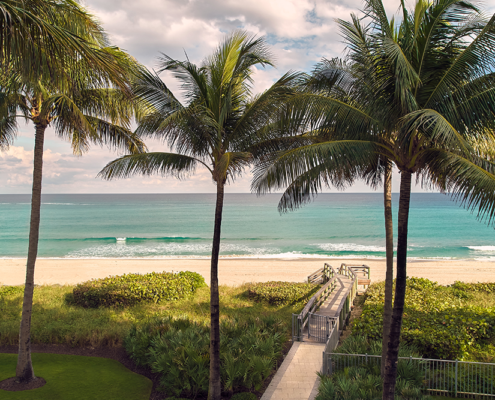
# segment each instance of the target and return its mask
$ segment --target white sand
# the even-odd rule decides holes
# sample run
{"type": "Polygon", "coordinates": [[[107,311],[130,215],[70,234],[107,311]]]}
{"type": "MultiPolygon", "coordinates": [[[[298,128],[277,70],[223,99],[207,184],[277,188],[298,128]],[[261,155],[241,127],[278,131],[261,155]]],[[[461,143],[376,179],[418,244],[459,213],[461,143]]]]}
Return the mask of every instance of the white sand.
{"type": "MultiPolygon", "coordinates": [[[[209,284],[210,261],[206,259],[37,259],[35,278],[35,284],[74,284],[95,278],[99,278],[126,273],[145,273],[153,271],[194,271],[202,274],[209,284]]],[[[344,263],[351,265],[360,265],[365,264],[371,267],[371,277],[373,282],[385,280],[385,260],[305,259],[301,260],[265,259],[238,259],[221,259],[219,265],[219,276],[220,284],[237,285],[247,282],[260,282],[273,280],[292,281],[304,281],[308,275],[320,268],[327,262],[335,268],[344,263]]],[[[495,282],[495,262],[481,261],[415,261],[408,262],[407,276],[424,277],[446,285],[458,280],[469,282],[495,282]]],[[[9,285],[19,285],[25,282],[25,259],[0,259],[0,284],[9,285]]]]}

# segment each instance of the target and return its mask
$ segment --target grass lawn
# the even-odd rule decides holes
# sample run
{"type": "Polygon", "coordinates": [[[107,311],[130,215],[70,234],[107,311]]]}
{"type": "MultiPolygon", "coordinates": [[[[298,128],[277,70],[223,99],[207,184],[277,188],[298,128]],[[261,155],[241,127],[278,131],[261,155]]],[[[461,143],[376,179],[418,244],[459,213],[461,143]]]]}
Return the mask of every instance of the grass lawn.
{"type": "MultiPolygon", "coordinates": [[[[26,391],[13,392],[0,390],[0,399],[5,400],[94,400],[119,400],[123,399],[134,400],[145,400],[149,399],[152,387],[152,383],[148,378],[130,371],[117,361],[104,358],[50,354],[33,353],[32,358],[35,374],[45,379],[47,383],[42,388],[26,391]]],[[[0,354],[0,381],[15,376],[17,354],[0,354]]]]}

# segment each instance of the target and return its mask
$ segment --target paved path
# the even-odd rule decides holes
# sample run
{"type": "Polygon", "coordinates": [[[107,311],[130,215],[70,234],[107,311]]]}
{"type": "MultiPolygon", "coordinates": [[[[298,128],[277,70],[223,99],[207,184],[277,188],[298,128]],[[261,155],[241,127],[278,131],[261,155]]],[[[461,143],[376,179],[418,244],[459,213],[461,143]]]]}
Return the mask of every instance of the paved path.
{"type": "Polygon", "coordinates": [[[260,400],[306,400],[315,398],[318,391],[319,380],[316,372],[320,372],[322,365],[322,354],[324,350],[325,344],[321,343],[303,342],[294,342],[284,361],[276,373],[267,389],[260,400]]]}
{"type": "MultiPolygon", "coordinates": [[[[311,341],[307,341],[307,331],[306,329],[305,342],[294,342],[290,350],[261,399],[262,400],[280,400],[284,399],[299,400],[314,400],[318,392],[319,379],[316,373],[321,371],[322,367],[322,355],[325,348],[325,343],[320,343],[311,341]]],[[[337,317],[336,312],[340,304],[345,297],[346,292],[352,281],[346,277],[339,275],[337,281],[340,286],[337,286],[331,296],[325,301],[317,312],[317,314],[329,316],[333,317],[337,317]]]]}

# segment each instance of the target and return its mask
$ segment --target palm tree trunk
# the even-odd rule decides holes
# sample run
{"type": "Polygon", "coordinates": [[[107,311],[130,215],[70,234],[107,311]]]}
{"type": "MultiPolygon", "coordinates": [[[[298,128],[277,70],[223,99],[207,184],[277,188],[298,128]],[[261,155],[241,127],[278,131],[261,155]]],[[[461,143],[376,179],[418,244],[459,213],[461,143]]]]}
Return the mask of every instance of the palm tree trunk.
{"type": "Polygon", "coordinates": [[[36,378],[33,370],[31,358],[31,342],[30,334],[34,284],[35,263],[37,258],[40,220],[41,196],[43,155],[44,137],[46,126],[42,125],[36,125],[36,130],[34,154],[33,181],[32,189],[31,210],[29,241],[24,294],[21,320],[19,336],[19,350],[16,371],[17,380],[21,382],[29,382],[36,378]]]}
{"type": "Polygon", "coordinates": [[[396,382],[398,354],[400,339],[401,326],[404,307],[406,287],[407,243],[409,208],[410,204],[411,182],[412,173],[409,171],[402,171],[401,176],[399,206],[398,221],[397,265],[397,272],[394,305],[392,315],[389,338],[387,349],[385,372],[383,380],[383,400],[394,400],[395,386],[396,382]]]}
{"type": "Polygon", "coordinates": [[[392,168],[391,164],[387,162],[385,169],[384,184],[384,206],[385,222],[386,244],[386,268],[385,291],[383,318],[382,349],[381,368],[381,376],[384,377],[385,371],[385,365],[392,313],[392,301],[393,279],[393,229],[392,206],[392,198],[391,194],[392,184],[392,168]]]}
{"type": "Polygon", "coordinates": [[[215,216],[213,241],[211,263],[210,296],[210,309],[211,315],[210,338],[210,372],[208,400],[221,400],[220,353],[219,308],[218,264],[220,245],[222,215],[224,196],[224,183],[220,178],[217,183],[217,194],[215,216]]]}

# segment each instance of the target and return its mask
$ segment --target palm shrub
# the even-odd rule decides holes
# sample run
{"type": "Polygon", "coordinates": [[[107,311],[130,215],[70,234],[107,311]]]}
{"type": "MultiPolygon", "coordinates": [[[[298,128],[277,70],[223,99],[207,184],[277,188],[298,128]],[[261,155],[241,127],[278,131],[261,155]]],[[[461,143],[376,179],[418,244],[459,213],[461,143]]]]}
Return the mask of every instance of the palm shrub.
{"type": "MultiPolygon", "coordinates": [[[[155,319],[142,326],[135,326],[124,340],[124,347],[132,359],[139,365],[149,366],[153,372],[160,374],[161,387],[165,391],[176,396],[186,395],[194,397],[208,393],[210,351],[209,346],[208,329],[206,325],[193,322],[184,317],[176,316],[155,319]]],[[[237,318],[222,321],[220,325],[221,369],[222,389],[228,393],[249,389],[259,390],[265,379],[271,374],[282,351],[283,344],[286,340],[286,325],[274,317],[241,320],[237,318]]]]}
{"type": "Polygon", "coordinates": [[[268,135],[278,111],[293,93],[297,74],[286,74],[264,92],[255,96],[251,94],[253,67],[272,65],[271,57],[263,38],[250,37],[246,32],[236,31],[227,37],[212,55],[206,58],[199,67],[188,61],[177,61],[165,55],[160,59],[160,71],[170,71],[181,83],[184,91],[185,105],[179,100],[156,74],[147,72],[141,74],[133,88],[147,108],[147,113],[141,120],[137,129],[139,135],[160,138],[176,153],[156,152],[121,157],[107,164],[100,174],[104,179],[123,178],[136,174],[148,175],[156,173],[182,178],[199,166],[206,168],[210,173],[217,192],[214,222],[211,263],[210,292],[211,321],[210,332],[210,373],[209,400],[219,400],[221,396],[220,355],[220,317],[218,283],[218,266],[225,185],[236,178],[251,162],[253,146],[268,135]]]}

